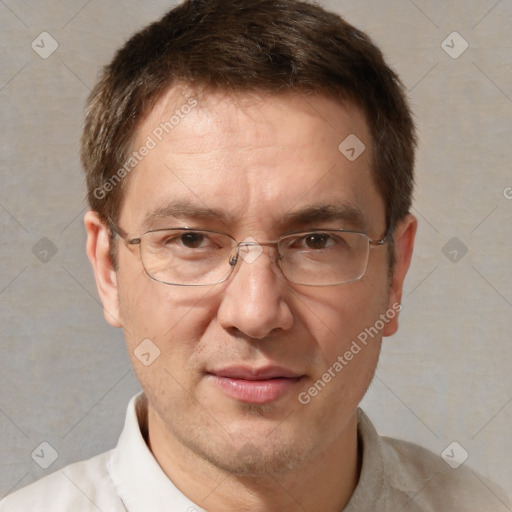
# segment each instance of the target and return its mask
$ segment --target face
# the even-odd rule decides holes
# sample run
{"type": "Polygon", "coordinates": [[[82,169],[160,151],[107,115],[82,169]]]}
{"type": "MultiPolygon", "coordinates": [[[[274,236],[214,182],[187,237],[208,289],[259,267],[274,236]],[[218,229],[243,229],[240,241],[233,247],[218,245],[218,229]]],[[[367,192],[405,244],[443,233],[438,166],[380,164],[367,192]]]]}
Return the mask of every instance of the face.
{"type": "MultiPolygon", "coordinates": [[[[240,260],[227,282],[210,286],[190,287],[166,285],[149,278],[141,263],[138,247],[119,242],[117,271],[108,264],[108,234],[93,212],[85,219],[89,234],[88,251],[95,268],[98,285],[108,321],[123,328],[135,371],[148,399],[152,428],[166,432],[164,436],[219,468],[235,473],[285,470],[318,456],[354,426],[354,412],[368,387],[377,364],[382,335],[391,335],[397,328],[397,307],[412,248],[415,226],[413,218],[407,218],[396,230],[397,264],[393,279],[388,279],[387,246],[371,247],[367,272],[360,280],[347,284],[317,287],[292,284],[285,280],[277,264],[275,250],[267,245],[254,262],[240,260]],[[147,367],[133,354],[143,340],[150,339],[161,354],[147,367]]],[[[231,97],[212,93],[197,99],[198,104],[158,141],[154,131],[188,101],[174,89],[163,96],[138,130],[134,148],[143,147],[150,137],[158,142],[130,174],[118,224],[133,239],[149,229],[185,227],[225,232],[241,242],[251,237],[259,242],[273,241],[289,231],[316,228],[343,228],[363,231],[373,240],[385,236],[385,205],[372,179],[371,141],[365,119],[357,108],[318,96],[245,94],[231,97]],[[337,147],[352,133],[368,148],[354,162],[346,158],[337,147]],[[330,209],[338,214],[316,216],[311,212],[330,209]],[[357,218],[342,212],[357,212],[357,218]]]]}

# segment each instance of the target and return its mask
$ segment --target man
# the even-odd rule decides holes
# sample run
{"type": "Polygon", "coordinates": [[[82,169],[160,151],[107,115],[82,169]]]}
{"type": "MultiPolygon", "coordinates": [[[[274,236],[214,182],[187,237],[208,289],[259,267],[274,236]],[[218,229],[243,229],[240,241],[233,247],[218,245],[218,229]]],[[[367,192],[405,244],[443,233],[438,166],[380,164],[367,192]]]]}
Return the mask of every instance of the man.
{"type": "Polygon", "coordinates": [[[115,450],[66,468],[3,500],[0,511],[239,511],[505,511],[511,507],[497,489],[464,467],[453,470],[433,453],[409,443],[379,437],[366,415],[358,408],[376,369],[382,337],[396,333],[404,279],[411,259],[417,222],[411,213],[415,136],[411,115],[400,84],[368,37],[336,16],[312,5],[292,0],[202,0],[183,3],[132,38],[118,53],[89,98],[82,148],[91,209],[86,215],[87,249],[108,323],[123,330],[132,362],[143,391],[129,405],[125,428],[115,450]]]}

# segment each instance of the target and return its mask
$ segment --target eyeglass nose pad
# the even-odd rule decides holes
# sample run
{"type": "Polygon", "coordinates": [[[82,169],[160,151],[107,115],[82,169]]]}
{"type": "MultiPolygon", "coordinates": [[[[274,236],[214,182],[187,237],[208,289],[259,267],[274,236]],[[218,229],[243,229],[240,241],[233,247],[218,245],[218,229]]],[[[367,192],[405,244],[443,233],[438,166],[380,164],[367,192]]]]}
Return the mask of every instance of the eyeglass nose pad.
{"type": "Polygon", "coordinates": [[[237,264],[239,258],[238,251],[237,252],[237,253],[231,256],[229,260],[229,265],[233,267],[237,264]]]}

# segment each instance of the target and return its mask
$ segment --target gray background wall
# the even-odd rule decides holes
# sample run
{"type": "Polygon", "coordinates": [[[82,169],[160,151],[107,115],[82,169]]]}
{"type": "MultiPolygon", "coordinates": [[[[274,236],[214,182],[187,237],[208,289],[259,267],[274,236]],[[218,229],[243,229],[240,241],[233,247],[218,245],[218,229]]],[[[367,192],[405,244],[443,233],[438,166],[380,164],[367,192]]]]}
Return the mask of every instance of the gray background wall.
{"type": "MultiPolygon", "coordinates": [[[[466,463],[512,492],[512,339],[512,226],[512,129],[512,0],[393,0],[326,0],[321,4],[340,13],[374,38],[409,89],[421,137],[417,170],[418,184],[414,210],[420,221],[415,258],[406,283],[401,328],[396,336],[386,340],[377,376],[363,404],[382,434],[409,439],[440,453],[455,440],[470,454],[466,463]],[[456,30],[469,45],[465,53],[463,40],[449,34],[456,30]]],[[[94,455],[115,445],[128,399],[139,389],[126,356],[121,333],[105,324],[84,250],[84,185],[77,155],[83,103],[100,69],[129,35],[168,10],[175,2],[123,0],[58,1],[0,0],[0,114],[0,342],[0,497],[68,463],[94,455]],[[30,455],[44,441],[57,451],[58,459],[45,471],[30,455]],[[48,57],[53,44],[59,47],[48,57]]],[[[46,463],[51,461],[51,450],[45,448],[46,463]]]]}

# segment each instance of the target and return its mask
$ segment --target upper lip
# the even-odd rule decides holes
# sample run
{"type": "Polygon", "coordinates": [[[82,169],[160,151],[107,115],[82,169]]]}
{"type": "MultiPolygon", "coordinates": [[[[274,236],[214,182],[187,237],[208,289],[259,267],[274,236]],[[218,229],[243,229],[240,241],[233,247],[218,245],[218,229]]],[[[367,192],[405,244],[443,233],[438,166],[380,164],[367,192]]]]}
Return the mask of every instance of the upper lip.
{"type": "Polygon", "coordinates": [[[241,379],[246,380],[265,380],[277,378],[297,378],[303,376],[301,374],[289,369],[279,366],[269,365],[267,366],[258,367],[244,366],[232,366],[211,370],[207,373],[210,373],[220,377],[241,379]]]}

